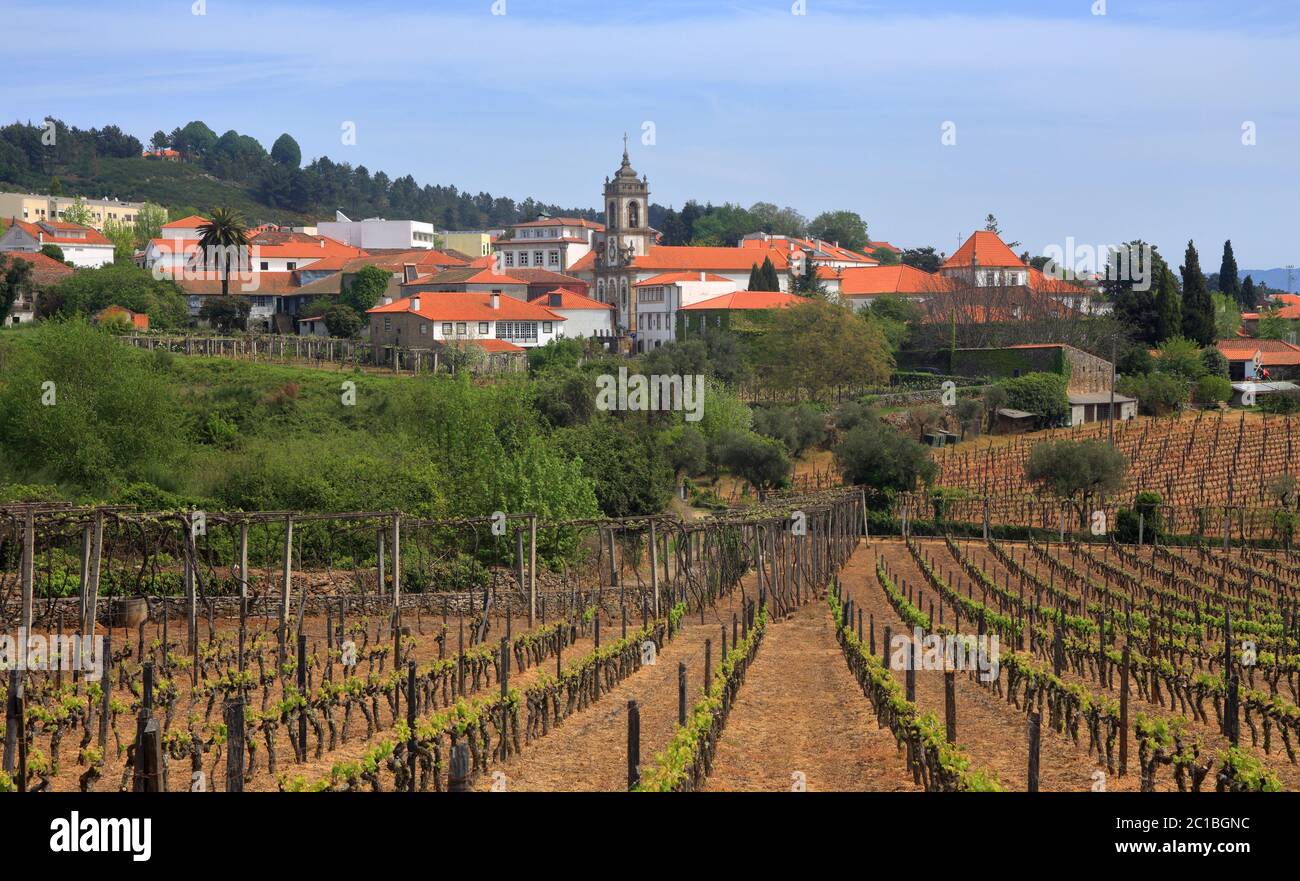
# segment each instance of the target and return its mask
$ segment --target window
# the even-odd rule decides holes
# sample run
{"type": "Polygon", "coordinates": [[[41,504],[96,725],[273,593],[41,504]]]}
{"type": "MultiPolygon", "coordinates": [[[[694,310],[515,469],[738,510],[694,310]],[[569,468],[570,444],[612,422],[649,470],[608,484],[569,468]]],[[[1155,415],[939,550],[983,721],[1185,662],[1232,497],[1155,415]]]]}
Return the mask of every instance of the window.
{"type": "Polygon", "coordinates": [[[287,270],[295,270],[297,267],[297,263],[291,261],[286,264],[287,270]]]}
{"type": "Polygon", "coordinates": [[[496,321],[496,338],[501,339],[535,342],[538,336],[538,321],[496,321]]]}
{"type": "Polygon", "coordinates": [[[448,322],[444,322],[442,325],[442,332],[444,336],[451,336],[453,332],[453,327],[452,323],[448,322]]]}
{"type": "Polygon", "coordinates": [[[269,261],[261,261],[259,267],[261,271],[269,271],[269,261]]]}
{"type": "Polygon", "coordinates": [[[628,225],[632,228],[637,228],[640,226],[639,203],[634,200],[629,203],[628,210],[628,225]]]}
{"type": "Polygon", "coordinates": [[[504,265],[508,267],[514,267],[514,252],[505,252],[504,257],[505,263],[504,265]]]}
{"type": "Polygon", "coordinates": [[[389,333],[392,329],[392,322],[391,317],[384,317],[384,330],[389,333]]]}
{"type": "Polygon", "coordinates": [[[558,251],[553,250],[549,252],[548,258],[548,262],[550,266],[558,267],[560,263],[558,251]]]}
{"type": "Polygon", "coordinates": [[[485,335],[489,333],[489,322],[479,322],[478,326],[478,330],[479,334],[485,335]]]}
{"type": "Polygon", "coordinates": [[[528,266],[528,251],[520,251],[519,254],[519,264],[522,268],[528,266]]]}
{"type": "Polygon", "coordinates": [[[421,335],[427,335],[428,327],[427,323],[421,322],[420,325],[420,331],[421,335]]]}
{"type": "Polygon", "coordinates": [[[553,322],[549,321],[543,321],[542,324],[542,333],[552,333],[553,322]]]}
{"type": "Polygon", "coordinates": [[[544,265],[543,251],[533,251],[533,265],[539,267],[544,265]]]}
{"type": "Polygon", "coordinates": [[[457,322],[456,327],[456,335],[465,335],[467,332],[467,326],[466,322],[457,322]]]}

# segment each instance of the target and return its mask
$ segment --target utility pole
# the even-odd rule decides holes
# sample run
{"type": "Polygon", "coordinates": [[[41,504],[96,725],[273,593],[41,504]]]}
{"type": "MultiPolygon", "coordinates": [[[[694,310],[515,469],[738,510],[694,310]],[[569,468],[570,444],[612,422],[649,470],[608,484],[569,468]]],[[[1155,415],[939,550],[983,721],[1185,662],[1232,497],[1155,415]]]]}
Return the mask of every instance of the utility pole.
{"type": "Polygon", "coordinates": [[[1117,343],[1118,335],[1112,336],[1112,346],[1110,394],[1109,415],[1109,444],[1114,449],[1115,401],[1115,386],[1117,379],[1116,367],[1117,355],[1117,343]]]}

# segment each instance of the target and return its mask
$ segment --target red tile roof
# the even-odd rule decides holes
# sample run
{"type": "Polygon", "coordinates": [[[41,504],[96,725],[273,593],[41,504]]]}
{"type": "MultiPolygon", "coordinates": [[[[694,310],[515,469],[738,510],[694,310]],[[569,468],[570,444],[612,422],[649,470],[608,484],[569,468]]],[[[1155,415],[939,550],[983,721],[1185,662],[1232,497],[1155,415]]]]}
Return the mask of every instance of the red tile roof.
{"type": "Polygon", "coordinates": [[[91,227],[57,221],[45,221],[38,224],[15,219],[13,223],[28,235],[42,244],[48,243],[73,246],[84,245],[111,246],[111,242],[103,235],[91,227]],[[59,235],[60,232],[69,232],[80,229],[82,236],[59,235]]]}
{"type": "Polygon", "coordinates": [[[851,267],[840,270],[840,294],[846,296],[915,295],[935,294],[949,291],[952,287],[950,280],[940,275],[929,273],[907,264],[896,264],[884,266],[864,267],[851,267]]]}
{"type": "Polygon", "coordinates": [[[538,304],[525,302],[505,295],[499,296],[499,308],[493,309],[491,305],[491,294],[479,292],[426,292],[396,300],[389,304],[381,305],[369,310],[367,314],[400,314],[413,313],[432,321],[542,320],[547,321],[563,321],[563,317],[538,304]],[[419,299],[420,307],[418,311],[412,308],[412,299],[419,299]]]}
{"type": "MultiPolygon", "coordinates": [[[[295,293],[302,287],[298,271],[255,271],[250,279],[246,270],[242,277],[237,270],[232,271],[229,282],[230,296],[282,295],[295,293]]],[[[201,296],[219,295],[223,292],[219,270],[206,271],[189,269],[170,273],[171,278],[186,294],[201,296]]],[[[163,278],[169,278],[169,272],[161,266],[154,269],[163,278]]]]}
{"type": "Polygon", "coordinates": [[[637,283],[636,286],[656,286],[695,281],[722,282],[731,282],[728,278],[712,273],[704,272],[701,279],[701,272],[682,271],[663,273],[637,283]]]}
{"type": "Polygon", "coordinates": [[[867,264],[873,264],[877,262],[866,253],[859,252],[822,240],[779,235],[772,235],[765,238],[741,239],[740,248],[772,248],[784,250],[788,253],[793,249],[812,251],[820,254],[814,254],[814,260],[818,259],[867,264]]]}
{"type": "Polygon", "coordinates": [[[579,218],[559,217],[561,218],[548,218],[513,224],[512,227],[538,227],[561,226],[576,226],[600,231],[606,229],[603,224],[579,218]]]}
{"type": "Polygon", "coordinates": [[[411,285],[460,284],[528,285],[526,281],[510,276],[498,274],[490,269],[480,269],[469,267],[451,269],[420,276],[409,282],[403,282],[403,286],[411,285]]]}
{"type": "Polygon", "coordinates": [[[1287,319],[1300,319],[1300,305],[1289,305],[1276,310],[1266,312],[1257,312],[1243,313],[1241,318],[1251,320],[1258,320],[1262,317],[1266,316],[1287,319]]]}
{"type": "Polygon", "coordinates": [[[478,346],[489,353],[524,352],[524,348],[505,340],[493,338],[478,338],[463,341],[478,346]]]}
{"type": "Polygon", "coordinates": [[[519,267],[509,269],[508,275],[532,285],[544,284],[559,288],[588,288],[588,283],[573,276],[544,269],[519,267]]]}
{"type": "Polygon", "coordinates": [[[74,273],[74,269],[59,261],[40,252],[8,252],[0,254],[0,258],[6,258],[10,260],[20,260],[29,264],[31,268],[31,277],[37,284],[42,285],[56,283],[74,273]]]}
{"type": "Polygon", "coordinates": [[[1047,275],[1038,269],[1030,267],[1029,272],[1029,287],[1036,292],[1078,295],[1086,295],[1090,293],[1087,289],[1075,283],[1062,279],[1058,279],[1047,275]]]}
{"type": "Polygon", "coordinates": [[[367,252],[329,237],[292,232],[274,231],[265,231],[250,237],[249,244],[261,258],[296,259],[324,259],[337,256],[352,257],[360,257],[367,256],[367,252]]]}
{"type": "Polygon", "coordinates": [[[532,298],[529,302],[552,309],[579,309],[609,311],[614,308],[613,304],[601,302],[564,288],[561,288],[544,293],[532,298]],[[553,298],[559,296],[559,303],[553,302],[553,298]]]}
{"type": "Polygon", "coordinates": [[[750,291],[741,291],[737,290],[706,300],[682,307],[682,311],[705,310],[761,310],[787,307],[807,302],[806,298],[782,292],[750,291]]]}
{"type": "Polygon", "coordinates": [[[1023,263],[1000,238],[996,233],[985,231],[976,231],[943,264],[944,268],[978,266],[986,268],[1009,267],[1024,267],[1023,263]]]}
{"type": "Polygon", "coordinates": [[[189,216],[175,220],[163,225],[160,229],[196,229],[201,226],[209,223],[209,219],[196,215],[189,215],[189,216]]]}
{"type": "Polygon", "coordinates": [[[1219,341],[1216,346],[1230,360],[1245,360],[1259,353],[1259,363],[1265,366],[1291,366],[1300,365],[1300,346],[1296,346],[1282,340],[1266,339],[1232,339],[1219,341]]]}
{"type": "MultiPolygon", "coordinates": [[[[650,246],[648,254],[633,258],[632,267],[636,269],[671,271],[712,270],[737,272],[750,270],[754,265],[761,265],[765,257],[770,257],[775,268],[779,271],[786,270],[790,264],[787,253],[777,249],[681,246],[650,246]]],[[[590,251],[571,267],[569,271],[589,271],[595,267],[595,251],[590,251]]]]}

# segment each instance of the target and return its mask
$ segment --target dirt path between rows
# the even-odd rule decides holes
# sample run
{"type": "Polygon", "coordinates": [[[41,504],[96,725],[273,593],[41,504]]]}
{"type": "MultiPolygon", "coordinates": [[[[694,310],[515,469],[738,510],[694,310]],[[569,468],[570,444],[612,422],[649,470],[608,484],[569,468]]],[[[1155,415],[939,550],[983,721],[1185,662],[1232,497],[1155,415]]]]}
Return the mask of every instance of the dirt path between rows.
{"type": "MultiPolygon", "coordinates": [[[[687,663],[688,709],[698,698],[703,688],[705,641],[712,640],[712,663],[716,667],[719,658],[721,631],[716,623],[701,624],[687,623],[681,632],[659,652],[655,665],[642,667],[610,691],[602,693],[598,702],[570,717],[545,737],[528,745],[506,764],[493,766],[504,773],[507,791],[625,791],[627,787],[627,701],[638,700],[641,731],[641,767],[648,767],[673,734],[678,722],[678,663],[687,663]]],[[[475,782],[476,790],[491,790],[494,775],[484,775],[475,782]]]]}
{"type": "MultiPolygon", "coordinates": [[[[959,673],[956,677],[957,741],[967,752],[974,766],[996,773],[1004,788],[1013,791],[1026,791],[1028,775],[1027,723],[1025,714],[989,688],[974,681],[967,673],[959,673]]],[[[925,584],[922,575],[902,541],[876,540],[856,553],[841,577],[848,594],[859,604],[865,616],[874,615],[879,652],[886,623],[897,635],[904,626],[900,617],[894,612],[875,576],[876,557],[882,554],[901,580],[914,586],[925,584]]],[[[1090,791],[1095,771],[1104,770],[1104,763],[1086,752],[1086,733],[1077,748],[1069,738],[1052,730],[1044,716],[1041,730],[1040,791],[1090,791]]],[[[916,675],[916,698],[920,710],[933,713],[942,722],[944,715],[943,672],[919,670],[916,675]]],[[[1125,791],[1138,789],[1137,775],[1132,768],[1125,779],[1107,775],[1107,791],[1125,791]]],[[[927,609],[934,593],[926,586],[922,606],[927,609]]],[[[903,670],[893,671],[900,684],[906,682],[903,670]]],[[[1161,781],[1172,786],[1171,776],[1161,781]]]]}
{"type": "Polygon", "coordinates": [[[796,611],[789,619],[772,623],[742,686],[718,746],[714,766],[706,787],[708,791],[790,791],[798,780],[810,791],[888,791],[917,789],[890,732],[877,726],[870,703],[857,685],[836,642],[830,608],[817,598],[796,611]]]}

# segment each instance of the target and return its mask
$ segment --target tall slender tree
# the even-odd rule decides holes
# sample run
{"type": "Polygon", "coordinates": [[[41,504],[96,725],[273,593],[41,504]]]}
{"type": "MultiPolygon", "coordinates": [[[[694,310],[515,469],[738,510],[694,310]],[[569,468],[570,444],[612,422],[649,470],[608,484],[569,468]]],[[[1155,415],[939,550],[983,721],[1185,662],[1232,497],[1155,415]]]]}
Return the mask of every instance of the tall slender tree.
{"type": "Polygon", "coordinates": [[[1244,311],[1253,310],[1258,308],[1258,296],[1255,284],[1252,276],[1247,275],[1242,283],[1240,291],[1240,301],[1244,311]]]}
{"type": "Polygon", "coordinates": [[[1219,289],[1222,293],[1231,297],[1241,303],[1241,286],[1239,282],[1237,265],[1230,240],[1224,242],[1223,254],[1219,274],[1219,289]]]}
{"type": "Polygon", "coordinates": [[[1211,345],[1215,342],[1215,324],[1213,308],[1205,277],[1200,267],[1198,254],[1193,242],[1189,240],[1183,265],[1180,269],[1183,281],[1182,320],[1182,335],[1202,346],[1211,345]]]}
{"type": "Polygon", "coordinates": [[[751,270],[751,274],[747,290],[754,291],[780,291],[779,277],[771,261],[770,257],[766,257],[761,265],[754,264],[751,270]]]}
{"type": "Polygon", "coordinates": [[[237,269],[244,258],[244,250],[247,246],[247,233],[243,219],[237,212],[227,208],[218,208],[213,211],[209,221],[198,227],[200,252],[199,257],[205,267],[214,266],[221,272],[222,297],[229,297],[229,274],[232,262],[237,269]]]}
{"type": "Polygon", "coordinates": [[[1171,337],[1180,335],[1182,327],[1181,301],[1175,276],[1167,266],[1159,268],[1155,300],[1156,322],[1153,335],[1156,343],[1160,342],[1171,337]]]}

